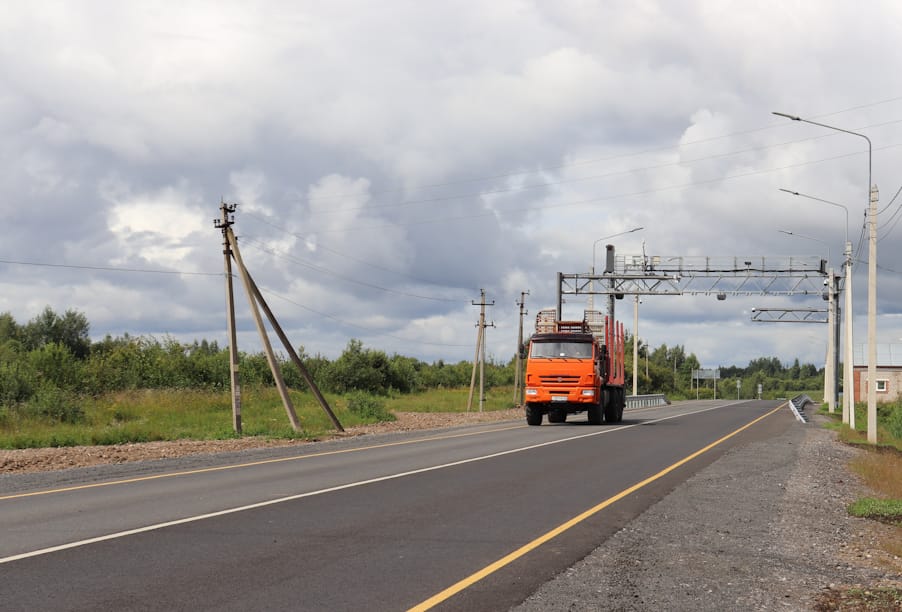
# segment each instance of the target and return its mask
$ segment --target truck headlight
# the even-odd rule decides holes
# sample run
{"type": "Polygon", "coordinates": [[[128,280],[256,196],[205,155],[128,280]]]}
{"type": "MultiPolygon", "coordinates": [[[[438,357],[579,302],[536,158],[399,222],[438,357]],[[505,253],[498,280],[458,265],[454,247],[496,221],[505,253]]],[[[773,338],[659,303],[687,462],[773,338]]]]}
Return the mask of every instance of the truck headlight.
{"type": "Polygon", "coordinates": [[[536,396],[539,394],[538,393],[537,389],[531,388],[527,388],[524,393],[528,396],[536,396]]]}
{"type": "Polygon", "coordinates": [[[593,389],[584,389],[581,391],[581,395],[587,397],[594,397],[595,395],[595,390],[593,389]]]}

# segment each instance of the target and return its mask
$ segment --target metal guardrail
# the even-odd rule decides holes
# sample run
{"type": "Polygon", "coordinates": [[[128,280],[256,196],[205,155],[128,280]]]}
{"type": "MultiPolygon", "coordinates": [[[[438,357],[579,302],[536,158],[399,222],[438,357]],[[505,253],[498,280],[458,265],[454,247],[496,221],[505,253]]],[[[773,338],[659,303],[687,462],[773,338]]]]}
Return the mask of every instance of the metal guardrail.
{"type": "Polygon", "coordinates": [[[626,408],[651,407],[670,405],[670,402],[664,394],[653,394],[651,395],[644,395],[626,396],[626,408]]]}
{"type": "Polygon", "coordinates": [[[808,404],[813,402],[808,395],[803,395],[796,396],[796,397],[789,401],[789,405],[793,413],[799,421],[804,423],[809,422],[804,412],[804,407],[808,404]]]}

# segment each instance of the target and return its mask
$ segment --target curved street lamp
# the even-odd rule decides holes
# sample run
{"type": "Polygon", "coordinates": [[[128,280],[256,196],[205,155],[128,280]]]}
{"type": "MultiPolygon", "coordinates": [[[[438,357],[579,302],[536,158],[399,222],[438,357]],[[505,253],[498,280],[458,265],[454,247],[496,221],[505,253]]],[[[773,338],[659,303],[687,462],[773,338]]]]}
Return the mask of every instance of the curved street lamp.
{"type": "Polygon", "coordinates": [[[643,226],[639,226],[625,231],[602,237],[598,239],[593,242],[593,248],[592,263],[591,272],[594,276],[595,271],[596,251],[596,247],[599,242],[620,236],[639,231],[643,230],[645,228],[643,226]]]}
{"type": "Polygon", "coordinates": [[[843,290],[845,294],[845,356],[843,360],[843,423],[848,424],[851,428],[855,429],[853,364],[854,360],[852,290],[852,245],[848,238],[849,224],[848,206],[842,204],[783,188],[779,188],[779,190],[792,195],[832,205],[843,209],[846,217],[844,255],[844,285],[843,290]]]}
{"type": "Polygon", "coordinates": [[[779,190],[793,195],[817,201],[838,207],[844,209],[846,218],[845,233],[845,242],[849,242],[848,234],[849,226],[849,222],[848,207],[844,205],[824,199],[809,195],[783,188],[779,188],[779,190]]]}
{"type": "MultiPolygon", "coordinates": [[[[868,142],[868,208],[870,212],[868,221],[870,226],[869,239],[868,283],[868,395],[867,421],[868,425],[868,441],[876,444],[876,276],[876,263],[877,258],[876,247],[876,190],[872,181],[872,144],[870,139],[864,134],[817,122],[780,112],[771,113],[795,121],[807,123],[828,129],[860,137],[868,142]]],[[[851,342],[847,342],[844,370],[844,400],[843,405],[844,419],[854,430],[854,384],[851,371],[853,366],[854,352],[851,342]],[[846,416],[847,410],[849,415],[847,421],[846,416]]],[[[846,309],[847,333],[850,338],[851,316],[851,275],[848,267],[846,282],[846,309]]]]}
{"type": "MultiPolygon", "coordinates": [[[[836,343],[839,337],[836,325],[835,280],[833,268],[829,266],[828,270],[829,278],[827,282],[828,317],[827,326],[828,335],[827,350],[825,365],[824,398],[828,405],[829,413],[835,412],[837,386],[836,355],[836,343]]],[[[821,243],[827,248],[827,262],[831,260],[829,244],[823,240],[788,230],[777,230],[781,233],[821,243]]]]}
{"type": "Polygon", "coordinates": [[[814,237],[802,234],[790,230],[786,230],[780,229],[779,232],[790,236],[794,236],[800,238],[813,241],[818,242],[824,245],[827,250],[827,261],[829,262],[831,257],[829,244],[825,241],[814,237]]]}
{"type": "MultiPolygon", "coordinates": [[[[592,279],[590,281],[590,293],[588,307],[589,310],[594,310],[594,284],[596,253],[596,247],[598,243],[609,239],[643,230],[644,226],[639,226],[629,230],[600,238],[593,242],[593,250],[591,272],[592,279]]],[[[638,296],[637,294],[634,309],[633,352],[633,395],[637,395],[637,374],[636,370],[637,364],[638,322],[638,296]]]]}
{"type": "MultiPolygon", "coordinates": [[[[602,237],[593,242],[592,258],[592,262],[590,276],[595,277],[596,247],[598,243],[609,239],[628,234],[643,230],[644,226],[639,226],[625,231],[602,237]]],[[[594,310],[594,278],[590,282],[589,310],[594,310]]]]}

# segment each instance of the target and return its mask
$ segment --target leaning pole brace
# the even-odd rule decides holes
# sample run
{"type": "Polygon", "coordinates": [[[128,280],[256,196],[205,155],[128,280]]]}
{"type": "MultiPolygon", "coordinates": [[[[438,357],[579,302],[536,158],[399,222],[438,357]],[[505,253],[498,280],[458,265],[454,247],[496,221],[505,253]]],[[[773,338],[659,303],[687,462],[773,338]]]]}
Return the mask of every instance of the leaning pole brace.
{"type": "Polygon", "coordinates": [[[345,431],[338,419],[331,409],[327,401],[320,391],[308,370],[301,360],[285,334],[265,300],[253,279],[249,276],[251,287],[257,301],[263,310],[290,357],[292,361],[297,367],[320,405],[329,417],[336,429],[340,432],[345,431]]]}
{"type": "Polygon", "coordinates": [[[246,291],[249,303],[275,382],[293,430],[300,431],[301,427],[289,395],[277,361],[271,347],[251,286],[251,280],[239,252],[236,239],[232,230],[228,228],[227,233],[233,256],[238,266],[246,291]]]}

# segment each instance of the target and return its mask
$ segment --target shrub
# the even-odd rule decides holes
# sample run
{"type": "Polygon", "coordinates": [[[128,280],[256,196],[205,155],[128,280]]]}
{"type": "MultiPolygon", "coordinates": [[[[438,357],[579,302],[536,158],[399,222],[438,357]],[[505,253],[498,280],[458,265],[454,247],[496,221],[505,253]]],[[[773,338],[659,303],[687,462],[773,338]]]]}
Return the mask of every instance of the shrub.
{"type": "Polygon", "coordinates": [[[901,402],[894,405],[886,421],[886,428],[892,436],[898,440],[902,441],[902,402],[901,402]]]}
{"type": "Polygon", "coordinates": [[[27,400],[32,396],[37,385],[37,374],[28,362],[0,362],[0,405],[11,406],[27,400]]]}
{"type": "Polygon", "coordinates": [[[78,423],[84,419],[85,413],[76,396],[72,393],[62,389],[48,382],[42,382],[33,396],[24,407],[28,416],[49,418],[55,421],[66,423],[78,423]]]}
{"type": "Polygon", "coordinates": [[[368,349],[364,349],[361,341],[352,338],[340,357],[325,369],[323,378],[324,385],[327,389],[337,393],[345,393],[351,391],[363,391],[384,394],[388,391],[387,378],[389,362],[385,352],[368,349]]]}
{"type": "Polygon", "coordinates": [[[31,367],[38,373],[43,380],[47,381],[60,388],[73,388],[78,385],[81,379],[81,364],[67,346],[59,343],[52,342],[44,344],[38,348],[31,351],[28,356],[31,367]]]}
{"type": "Polygon", "coordinates": [[[348,410],[352,413],[362,418],[371,419],[378,421],[395,421],[395,416],[386,409],[383,400],[364,392],[355,392],[348,395],[348,410]]]}

